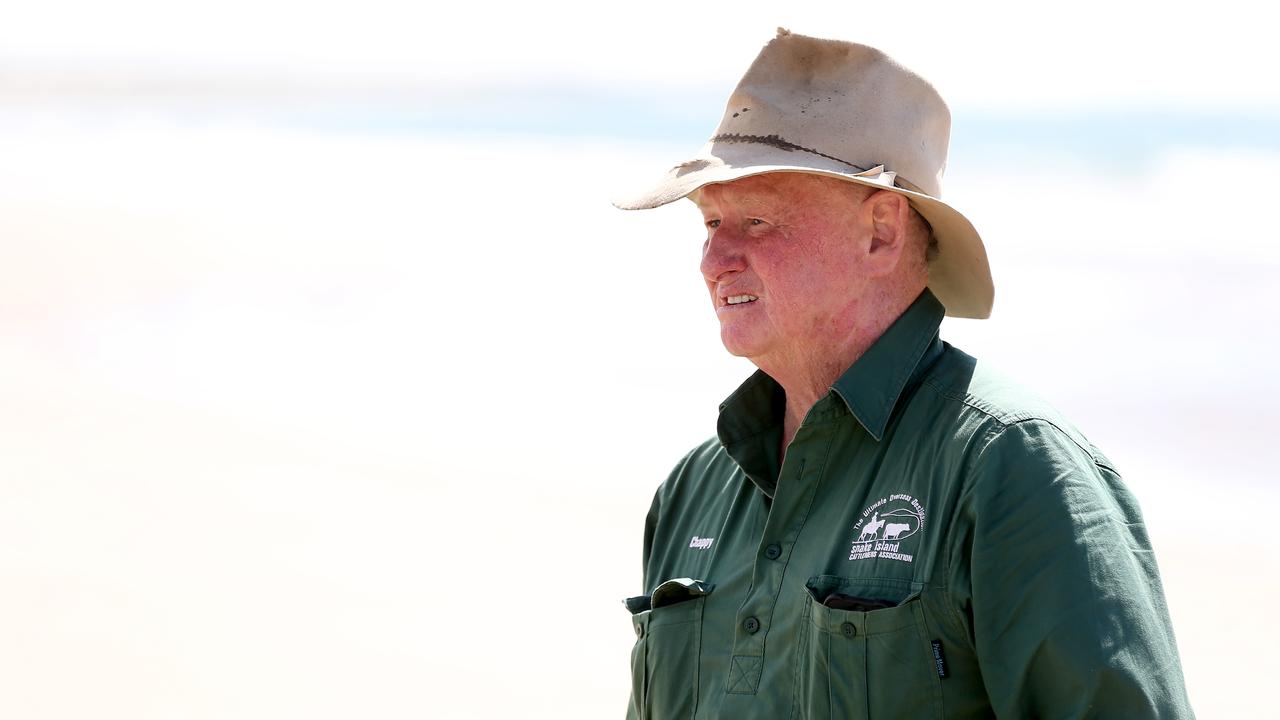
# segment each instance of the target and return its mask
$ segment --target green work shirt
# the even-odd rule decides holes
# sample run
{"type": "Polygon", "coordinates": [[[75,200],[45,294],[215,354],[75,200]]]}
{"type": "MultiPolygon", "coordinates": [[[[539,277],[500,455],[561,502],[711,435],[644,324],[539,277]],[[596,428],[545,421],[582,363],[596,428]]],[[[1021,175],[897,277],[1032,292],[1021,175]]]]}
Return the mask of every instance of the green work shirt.
{"type": "Polygon", "coordinates": [[[708,718],[1179,718],[1192,717],[1157,568],[1137,505],[1110,461],[1049,407],[938,338],[944,308],[927,290],[812,408],[780,458],[785,393],[772,378],[758,371],[721,405],[717,436],[690,452],[659,488],[647,518],[644,540],[644,595],[627,599],[637,640],[632,651],[631,719],[708,718]]]}

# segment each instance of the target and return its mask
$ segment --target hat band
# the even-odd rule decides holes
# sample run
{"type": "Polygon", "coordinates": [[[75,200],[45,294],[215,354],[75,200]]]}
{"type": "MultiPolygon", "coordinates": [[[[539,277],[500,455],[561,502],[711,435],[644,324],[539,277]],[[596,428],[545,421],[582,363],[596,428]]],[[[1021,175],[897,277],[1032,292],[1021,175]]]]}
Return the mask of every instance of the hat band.
{"type": "MultiPolygon", "coordinates": [[[[711,138],[711,142],[730,143],[745,143],[760,144],[788,151],[797,151],[804,152],[841,163],[857,170],[859,174],[877,174],[884,171],[883,164],[870,168],[866,168],[837,157],[824,153],[818,150],[797,144],[789,141],[776,134],[764,135],[753,135],[733,133],[717,134],[711,138]]],[[[917,186],[894,174],[893,179],[893,185],[914,192],[927,195],[917,186]]]]}
{"type": "Polygon", "coordinates": [[[714,135],[711,139],[712,142],[735,143],[748,143],[761,144],[788,151],[801,151],[839,162],[854,168],[860,172],[867,172],[869,168],[865,168],[837,157],[829,155],[818,150],[793,143],[782,138],[778,134],[762,135],[752,135],[732,133],[714,135]]]}

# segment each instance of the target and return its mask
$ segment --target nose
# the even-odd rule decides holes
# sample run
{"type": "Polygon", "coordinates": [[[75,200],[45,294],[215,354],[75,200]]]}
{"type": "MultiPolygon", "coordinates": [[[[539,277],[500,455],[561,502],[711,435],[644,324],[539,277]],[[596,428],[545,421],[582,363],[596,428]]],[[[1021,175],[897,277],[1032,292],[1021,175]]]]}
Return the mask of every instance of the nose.
{"type": "Polygon", "coordinates": [[[708,283],[716,283],[730,273],[739,272],[746,268],[741,249],[741,238],[735,237],[730,228],[723,226],[711,231],[703,247],[700,271],[708,283]]]}

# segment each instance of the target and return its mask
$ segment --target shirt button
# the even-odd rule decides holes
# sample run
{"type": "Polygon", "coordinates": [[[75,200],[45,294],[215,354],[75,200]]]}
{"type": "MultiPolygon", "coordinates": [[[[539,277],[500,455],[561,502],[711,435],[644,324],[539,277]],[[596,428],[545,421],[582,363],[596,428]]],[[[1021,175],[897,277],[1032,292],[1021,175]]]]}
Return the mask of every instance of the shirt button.
{"type": "Polygon", "coordinates": [[[775,543],[767,546],[765,550],[764,554],[767,559],[774,560],[778,559],[782,553],[781,546],[775,543]]]}
{"type": "Polygon", "coordinates": [[[856,635],[856,626],[850,622],[844,622],[841,626],[841,630],[844,636],[851,638],[856,635]]]}
{"type": "Polygon", "coordinates": [[[750,634],[755,634],[760,628],[760,622],[755,616],[749,617],[744,621],[742,626],[745,631],[750,634]]]}
{"type": "Polygon", "coordinates": [[[637,638],[643,638],[644,632],[643,625],[637,624],[635,627],[635,631],[637,638]]]}

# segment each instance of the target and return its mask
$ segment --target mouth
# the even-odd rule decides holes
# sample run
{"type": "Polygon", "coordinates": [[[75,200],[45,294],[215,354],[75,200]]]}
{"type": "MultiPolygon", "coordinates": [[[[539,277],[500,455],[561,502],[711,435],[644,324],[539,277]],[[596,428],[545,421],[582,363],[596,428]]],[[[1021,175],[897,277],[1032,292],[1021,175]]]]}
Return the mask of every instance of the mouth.
{"type": "Polygon", "coordinates": [[[740,306],[750,304],[755,302],[759,299],[758,296],[747,294],[738,294],[729,296],[721,297],[721,307],[740,306]]]}

